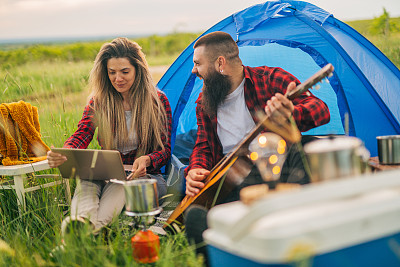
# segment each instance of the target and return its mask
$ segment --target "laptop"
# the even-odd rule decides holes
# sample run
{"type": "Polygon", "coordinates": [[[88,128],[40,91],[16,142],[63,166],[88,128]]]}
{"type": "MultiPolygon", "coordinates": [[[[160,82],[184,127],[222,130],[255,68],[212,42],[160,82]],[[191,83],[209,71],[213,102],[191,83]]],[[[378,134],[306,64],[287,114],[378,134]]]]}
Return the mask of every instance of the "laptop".
{"type": "Polygon", "coordinates": [[[128,173],[124,168],[119,151],[115,150],[106,150],[84,149],[62,148],[51,148],[52,151],[65,155],[67,157],[67,161],[60,165],[58,168],[63,178],[78,178],[86,180],[111,180],[109,179],[126,180],[128,173]]]}

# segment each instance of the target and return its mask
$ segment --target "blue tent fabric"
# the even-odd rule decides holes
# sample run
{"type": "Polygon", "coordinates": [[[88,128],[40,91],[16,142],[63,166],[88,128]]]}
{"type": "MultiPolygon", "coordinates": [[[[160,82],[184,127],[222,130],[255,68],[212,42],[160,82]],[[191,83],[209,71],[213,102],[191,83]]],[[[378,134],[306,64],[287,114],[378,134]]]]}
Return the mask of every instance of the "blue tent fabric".
{"type": "MultiPolygon", "coordinates": [[[[240,56],[244,65],[255,66],[265,65],[273,67],[281,67],[293,74],[302,82],[327,63],[333,64],[335,71],[329,82],[322,85],[321,89],[312,92],[327,104],[331,113],[331,122],[326,125],[313,129],[305,133],[311,135],[344,134],[347,126],[350,135],[362,139],[372,156],[377,156],[377,146],[376,135],[400,135],[400,71],[386,56],[363,36],[346,24],[335,18],[333,14],[307,2],[285,0],[280,1],[271,1],[249,7],[222,20],[201,35],[216,31],[228,32],[238,43],[240,56]]],[[[173,114],[173,146],[176,139],[196,129],[195,102],[202,87],[202,81],[191,73],[193,66],[193,42],[184,50],[159,81],[158,87],[165,92],[170,102],[173,114]]]]}

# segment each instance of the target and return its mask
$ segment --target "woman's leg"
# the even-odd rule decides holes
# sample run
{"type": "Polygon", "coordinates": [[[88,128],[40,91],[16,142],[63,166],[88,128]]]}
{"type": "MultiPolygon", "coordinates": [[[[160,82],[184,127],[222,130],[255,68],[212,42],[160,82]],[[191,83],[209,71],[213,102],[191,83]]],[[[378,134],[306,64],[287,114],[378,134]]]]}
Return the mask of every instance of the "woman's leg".
{"type": "Polygon", "coordinates": [[[102,181],[99,181],[77,180],[77,186],[75,190],[73,198],[71,202],[71,219],[75,220],[79,217],[85,218],[91,221],[93,225],[96,225],[98,213],[99,205],[99,199],[103,188],[106,182],[102,181]]]}
{"type": "Polygon", "coordinates": [[[97,220],[95,226],[96,230],[101,228],[105,226],[111,222],[113,218],[119,216],[125,204],[125,194],[124,190],[123,185],[111,182],[108,182],[104,188],[101,194],[98,210],[97,216],[97,220]]]}

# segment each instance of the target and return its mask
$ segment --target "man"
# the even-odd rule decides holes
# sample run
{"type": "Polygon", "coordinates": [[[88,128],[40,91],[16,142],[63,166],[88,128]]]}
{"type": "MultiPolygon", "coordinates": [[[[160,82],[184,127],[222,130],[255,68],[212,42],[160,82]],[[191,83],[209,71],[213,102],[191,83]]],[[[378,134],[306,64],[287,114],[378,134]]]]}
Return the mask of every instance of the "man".
{"type": "MultiPolygon", "coordinates": [[[[195,196],[204,186],[203,180],[209,174],[209,170],[218,163],[220,159],[242,140],[245,135],[256,125],[257,119],[255,115],[255,111],[264,110],[268,116],[277,111],[288,120],[292,115],[300,131],[305,131],[329,122],[330,118],[329,110],[324,102],[312,95],[304,93],[292,102],[284,96],[286,90],[293,90],[300,82],[293,76],[280,68],[258,67],[254,68],[243,66],[239,54],[238,46],[229,34],[222,32],[213,32],[202,37],[194,44],[194,66],[192,72],[203,80],[203,91],[198,98],[196,111],[198,127],[197,140],[190,158],[189,166],[186,170],[186,195],[195,196]]],[[[284,170],[293,168],[286,163],[282,176],[283,181],[290,179],[291,170],[284,170]]],[[[303,183],[310,182],[305,172],[296,182],[303,183]]],[[[290,151],[287,159],[291,161],[290,151]]],[[[301,160],[298,161],[302,165],[301,160]]]]}
{"type": "MultiPolygon", "coordinates": [[[[330,118],[329,110],[325,103],[311,94],[304,93],[292,102],[284,96],[286,92],[294,89],[300,82],[291,74],[279,68],[243,66],[239,54],[238,46],[229,34],[222,32],[213,32],[198,39],[194,45],[193,68],[192,72],[203,80],[203,89],[197,101],[196,111],[198,128],[197,140],[190,158],[189,167],[185,170],[186,178],[186,195],[195,196],[204,186],[203,181],[212,169],[223,157],[227,153],[245,137],[257,123],[256,112],[262,110],[269,116],[274,113],[280,113],[286,120],[293,116],[300,131],[305,131],[329,122],[330,118]]],[[[282,171],[281,181],[303,183],[309,182],[309,178],[304,170],[301,159],[295,149],[291,148],[282,171]]],[[[186,224],[188,237],[192,231],[200,230],[200,236],[195,233],[194,240],[198,242],[205,226],[205,213],[194,212],[192,217],[188,209],[186,224]]],[[[248,185],[262,183],[262,179],[254,167],[251,173],[230,197],[225,202],[238,200],[240,189],[248,185]]]]}

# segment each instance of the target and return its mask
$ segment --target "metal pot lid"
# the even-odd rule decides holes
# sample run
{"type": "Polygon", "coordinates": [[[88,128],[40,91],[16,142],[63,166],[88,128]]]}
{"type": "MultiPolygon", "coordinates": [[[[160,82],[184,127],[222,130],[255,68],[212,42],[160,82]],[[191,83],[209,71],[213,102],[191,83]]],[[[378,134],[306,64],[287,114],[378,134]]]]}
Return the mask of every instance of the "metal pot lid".
{"type": "Polygon", "coordinates": [[[390,139],[400,139],[400,135],[387,135],[385,136],[379,136],[375,137],[379,140],[390,139]]]}
{"type": "Polygon", "coordinates": [[[362,141],[359,139],[355,137],[349,137],[347,136],[345,137],[325,138],[313,141],[309,143],[304,146],[304,151],[308,154],[316,154],[330,152],[347,150],[351,150],[359,147],[362,145],[362,141]]]}

